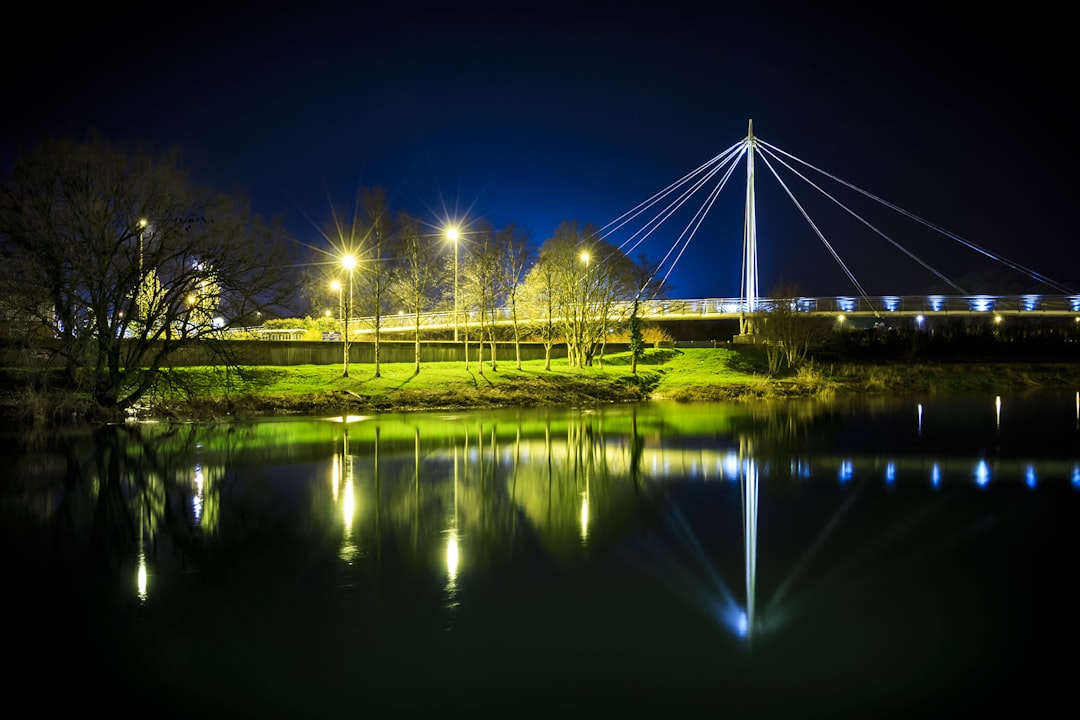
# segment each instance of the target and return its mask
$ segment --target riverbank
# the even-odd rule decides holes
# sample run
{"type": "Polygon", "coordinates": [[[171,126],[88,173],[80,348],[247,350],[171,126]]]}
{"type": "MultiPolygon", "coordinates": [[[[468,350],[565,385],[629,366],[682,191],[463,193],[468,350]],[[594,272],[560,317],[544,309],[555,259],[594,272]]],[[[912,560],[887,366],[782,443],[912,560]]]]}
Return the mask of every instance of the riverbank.
{"type": "Polygon", "coordinates": [[[1080,390],[1080,362],[997,362],[993,358],[947,363],[808,363],[795,375],[771,378],[765,371],[764,354],[752,348],[651,350],[633,373],[627,354],[613,355],[591,367],[576,369],[557,361],[546,371],[542,361],[523,362],[520,369],[513,362],[501,362],[495,369],[488,363],[429,363],[416,372],[413,364],[381,364],[377,377],[373,365],[353,365],[345,377],[340,366],[253,367],[238,374],[210,368],[177,369],[171,391],[148,397],[124,417],[107,417],[72,393],[6,392],[0,400],[0,415],[10,424],[47,424],[139,418],[178,421],[222,420],[273,415],[344,414],[514,407],[580,406],[661,400],[680,402],[741,401],[802,397],[828,398],[849,395],[916,393],[931,395],[961,392],[1009,392],[1046,386],[1080,390]]]}

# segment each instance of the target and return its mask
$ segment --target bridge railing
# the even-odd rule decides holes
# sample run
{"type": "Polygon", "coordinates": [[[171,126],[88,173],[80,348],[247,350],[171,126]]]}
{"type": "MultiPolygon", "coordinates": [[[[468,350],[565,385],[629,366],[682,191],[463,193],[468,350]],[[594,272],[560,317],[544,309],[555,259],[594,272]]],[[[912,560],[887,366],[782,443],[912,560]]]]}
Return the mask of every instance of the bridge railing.
{"type": "MultiPolygon", "coordinates": [[[[1080,295],[993,295],[981,294],[965,296],[933,295],[905,296],[893,295],[872,297],[850,296],[798,297],[790,298],[759,298],[754,306],[753,312],[769,312],[779,307],[786,307],[795,311],[827,314],[950,313],[998,313],[1049,312],[1057,314],[1080,313],[1080,295]]],[[[751,311],[742,298],[714,298],[690,300],[661,300],[642,303],[639,312],[645,317],[673,317],[732,316],[751,311]]]]}
{"type": "MultiPolygon", "coordinates": [[[[975,314],[986,313],[1067,315],[1080,313],[1080,295],[1053,295],[1026,294],[1022,295],[972,295],[966,296],[932,295],[907,296],[891,295],[865,298],[858,296],[836,296],[781,298],[759,298],[752,312],[767,312],[784,305],[799,312],[833,315],[914,315],[975,314]]],[[[645,319],[670,319],[735,318],[752,311],[743,298],[654,299],[639,303],[639,316],[645,319]]],[[[424,312],[420,316],[420,327],[424,330],[449,330],[454,328],[455,320],[453,311],[424,312]]],[[[413,314],[387,314],[380,317],[380,329],[384,332],[404,332],[414,328],[417,320],[413,314]]],[[[350,323],[360,335],[374,330],[374,317],[350,318],[350,323]]],[[[629,318],[632,308],[630,300],[612,304],[612,317],[619,319],[629,318]]],[[[479,320],[478,314],[461,312],[458,316],[458,328],[476,328],[479,320]]],[[[510,308],[502,308],[496,315],[495,324],[506,325],[512,321],[510,308]]],[[[528,319],[521,315],[519,320],[525,324],[528,319]]]]}

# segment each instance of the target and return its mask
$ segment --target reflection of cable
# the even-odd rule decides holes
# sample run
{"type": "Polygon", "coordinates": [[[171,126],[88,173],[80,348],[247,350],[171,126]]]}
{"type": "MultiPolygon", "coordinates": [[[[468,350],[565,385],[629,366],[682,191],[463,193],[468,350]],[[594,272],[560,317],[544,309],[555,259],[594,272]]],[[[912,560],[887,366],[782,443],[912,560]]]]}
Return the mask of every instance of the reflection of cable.
{"type": "Polygon", "coordinates": [[[780,605],[789,588],[802,573],[821,547],[826,539],[830,536],[840,521],[848,512],[865,487],[865,485],[859,485],[857,489],[848,499],[833,515],[830,521],[803,555],[796,566],[780,585],[768,605],[768,610],[773,613],[780,605]]]}
{"type": "Polygon", "coordinates": [[[743,614],[731,592],[677,506],[668,505],[663,517],[665,525],[676,542],[674,549],[652,534],[635,542],[634,550],[621,553],[627,562],[655,578],[663,587],[682,597],[691,604],[699,607],[711,618],[718,617],[737,636],[744,635],[743,614]]]}

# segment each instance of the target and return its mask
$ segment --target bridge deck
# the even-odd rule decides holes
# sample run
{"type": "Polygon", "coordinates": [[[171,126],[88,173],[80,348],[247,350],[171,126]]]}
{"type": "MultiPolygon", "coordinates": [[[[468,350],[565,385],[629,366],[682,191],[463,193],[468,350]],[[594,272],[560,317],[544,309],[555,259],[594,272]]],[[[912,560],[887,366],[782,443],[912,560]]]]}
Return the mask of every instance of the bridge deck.
{"type": "MultiPolygon", "coordinates": [[[[1029,295],[1011,296],[976,295],[970,296],[884,296],[867,298],[848,296],[783,298],[764,298],[757,301],[756,312],[769,312],[779,305],[812,315],[838,317],[925,317],[946,316],[950,317],[1005,316],[1080,317],[1080,295],[1029,295]]],[[[749,313],[745,300],[738,298],[684,299],[644,301],[639,306],[639,316],[646,320],[686,320],[737,319],[749,313]]],[[[453,329],[455,316],[449,311],[421,313],[420,325],[423,330],[453,329]]],[[[415,328],[416,318],[409,314],[383,315],[380,321],[381,329],[386,332],[407,331],[415,328]]],[[[629,301],[614,304],[612,316],[621,319],[628,318],[632,307],[629,301]]],[[[350,318],[361,333],[370,331],[374,325],[374,317],[350,318]]],[[[511,324],[509,308],[503,308],[495,320],[496,325],[511,324]]],[[[462,312],[459,323],[475,326],[480,318],[475,313],[467,317],[462,312]]]]}

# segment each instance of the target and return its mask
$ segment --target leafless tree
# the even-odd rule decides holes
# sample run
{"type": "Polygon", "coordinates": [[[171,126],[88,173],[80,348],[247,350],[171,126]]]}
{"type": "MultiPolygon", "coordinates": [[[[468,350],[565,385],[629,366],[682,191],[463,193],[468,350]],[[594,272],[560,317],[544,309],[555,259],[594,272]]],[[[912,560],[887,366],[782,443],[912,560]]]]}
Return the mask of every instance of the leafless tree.
{"type": "Polygon", "coordinates": [[[541,305],[532,307],[531,317],[540,321],[543,333],[543,322],[549,323],[546,329],[551,337],[559,336],[566,342],[568,361],[571,367],[590,366],[597,355],[602,356],[608,333],[620,320],[618,302],[631,300],[636,289],[634,281],[638,273],[632,261],[617,248],[600,238],[595,227],[566,220],[541,247],[538,261],[526,281],[530,297],[541,305]],[[545,307],[549,313],[545,321],[545,307]]]}
{"type": "Polygon", "coordinates": [[[530,257],[529,238],[528,234],[513,226],[509,226],[499,231],[498,241],[503,253],[502,261],[505,305],[510,317],[512,334],[515,348],[516,369],[521,370],[521,327],[518,310],[519,292],[523,282],[530,257]]]}
{"type": "Polygon", "coordinates": [[[497,370],[495,323],[500,308],[504,281],[501,265],[501,254],[494,230],[483,222],[475,224],[469,233],[470,241],[463,265],[461,286],[467,307],[476,309],[478,318],[478,356],[479,372],[483,374],[483,346],[486,338],[490,348],[490,364],[493,371],[497,370]]]}
{"type": "Polygon", "coordinates": [[[421,314],[435,305],[437,284],[440,275],[442,248],[421,233],[419,223],[406,215],[400,215],[398,220],[400,257],[399,270],[391,292],[414,317],[414,345],[415,365],[414,374],[419,374],[421,365],[421,314]]]}
{"type": "Polygon", "coordinates": [[[781,286],[770,293],[770,299],[763,303],[766,309],[760,313],[757,326],[759,335],[765,344],[769,372],[774,374],[785,368],[791,371],[796,370],[812,350],[825,342],[831,332],[832,321],[828,318],[813,316],[798,305],[798,288],[794,286],[781,286]]]}
{"type": "Polygon", "coordinates": [[[250,213],[242,203],[191,184],[176,151],[155,155],[142,148],[122,149],[92,133],[84,143],[68,139],[49,139],[21,155],[0,182],[0,254],[8,303],[55,341],[40,348],[63,362],[70,378],[86,389],[96,405],[112,411],[124,411],[140,401],[169,374],[170,360],[181,350],[197,344],[219,362],[235,364],[222,340],[225,330],[251,324],[258,313],[278,309],[292,296],[293,288],[286,274],[288,238],[250,213]]]}

